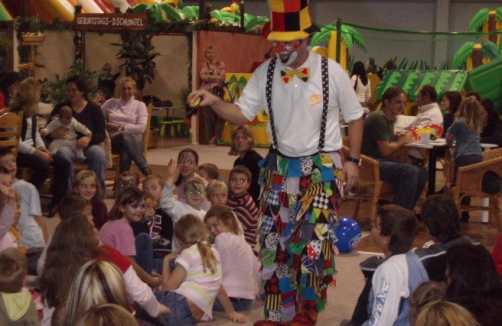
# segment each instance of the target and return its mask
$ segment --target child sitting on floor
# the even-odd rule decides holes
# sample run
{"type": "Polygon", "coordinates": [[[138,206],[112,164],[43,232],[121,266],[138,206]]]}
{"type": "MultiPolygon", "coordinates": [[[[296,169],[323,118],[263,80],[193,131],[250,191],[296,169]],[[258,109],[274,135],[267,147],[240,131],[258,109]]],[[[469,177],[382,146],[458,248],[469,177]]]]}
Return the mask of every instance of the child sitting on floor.
{"type": "Polygon", "coordinates": [[[8,248],[0,252],[0,320],[2,325],[38,325],[39,322],[35,303],[30,292],[22,290],[26,283],[27,277],[27,268],[25,255],[17,249],[13,248],[8,248]]]}
{"type": "Polygon", "coordinates": [[[416,254],[410,250],[417,232],[417,222],[412,212],[397,205],[385,205],[379,209],[376,220],[371,223],[371,240],[382,249],[386,260],[376,270],[372,279],[372,288],[370,294],[368,311],[371,317],[363,325],[409,325],[409,319],[410,309],[408,300],[412,292],[422,283],[429,280],[426,270],[416,254]]]}
{"type": "MultiPolygon", "coordinates": [[[[253,264],[256,259],[250,247],[243,237],[239,235],[239,230],[236,218],[230,209],[223,205],[214,205],[206,214],[204,221],[209,232],[215,238],[215,247],[219,254],[222,272],[222,283],[231,301],[235,311],[245,311],[250,308],[255,296],[253,277],[253,264]]],[[[216,311],[223,311],[223,308],[217,299],[212,309],[216,311]]]]}
{"type": "Polygon", "coordinates": [[[64,127],[69,132],[65,138],[56,138],[49,144],[49,151],[55,155],[59,148],[66,146],[70,147],[75,151],[76,157],[78,162],[83,162],[87,159],[84,155],[84,149],[76,147],[78,134],[79,133],[83,135],[91,137],[92,133],[87,127],[76,120],[73,116],[73,110],[68,106],[63,106],[60,111],[59,118],[53,120],[44,128],[39,131],[43,135],[48,135],[60,127],[64,127]]]}
{"type": "MultiPolygon", "coordinates": [[[[175,181],[178,199],[183,202],[187,202],[184,187],[186,181],[191,178],[196,176],[199,177],[196,173],[198,170],[198,160],[199,158],[197,152],[188,148],[184,148],[178,155],[177,164],[179,168],[179,175],[175,181]]],[[[210,208],[210,202],[204,197],[200,208],[206,211],[210,208]]],[[[204,180],[204,184],[206,183],[204,180]]]]}
{"type": "Polygon", "coordinates": [[[172,313],[158,317],[163,325],[196,325],[202,320],[207,321],[212,319],[212,308],[216,297],[222,302],[229,319],[235,322],[245,323],[247,318],[235,311],[221,283],[222,273],[219,256],[216,249],[206,243],[206,234],[204,224],[198,216],[188,214],[183,216],[175,223],[174,232],[180,246],[177,250],[167,255],[164,259],[162,275],[162,287],[164,291],[159,291],[155,293],[159,302],[166,305],[172,313]],[[171,264],[175,262],[175,269],[171,272],[171,264]]]}
{"type": "Polygon", "coordinates": [[[247,168],[241,165],[238,165],[231,170],[230,175],[230,188],[233,194],[227,199],[227,205],[236,215],[239,221],[243,226],[245,239],[253,249],[256,244],[256,233],[258,224],[259,212],[251,196],[248,192],[248,189],[250,185],[251,173],[247,168]]]}
{"type": "MultiPolygon", "coordinates": [[[[186,198],[186,203],[182,201],[174,199],[173,194],[175,186],[174,184],[180,174],[180,169],[184,168],[177,165],[171,158],[167,168],[167,178],[160,199],[160,205],[167,214],[171,216],[173,222],[176,223],[183,215],[192,214],[199,217],[201,221],[202,221],[207,211],[201,208],[205,195],[205,185],[203,180],[198,177],[194,177],[190,178],[184,182],[184,194],[186,198]]],[[[174,251],[179,247],[175,238],[172,245],[172,250],[174,251]]]]}
{"type": "Polygon", "coordinates": [[[72,192],[89,201],[92,208],[93,221],[96,228],[100,230],[107,220],[107,207],[103,200],[103,190],[102,190],[97,176],[93,170],[81,170],[75,177],[73,183],[72,192]]]}
{"type": "Polygon", "coordinates": [[[124,173],[123,171],[115,181],[115,191],[114,196],[116,200],[118,198],[120,193],[125,189],[129,187],[138,187],[139,183],[139,177],[138,173],[131,171],[125,171],[124,173]]]}
{"type": "Polygon", "coordinates": [[[21,179],[16,179],[17,167],[16,160],[11,149],[7,147],[0,147],[0,165],[3,169],[0,169],[1,178],[6,182],[10,182],[21,199],[21,216],[18,224],[18,228],[21,234],[21,245],[25,246],[34,254],[40,252],[45,245],[48,236],[47,227],[45,221],[42,217],[40,199],[38,191],[33,184],[27,182],[21,179]]]}
{"type": "Polygon", "coordinates": [[[174,236],[174,227],[172,219],[160,206],[160,200],[164,183],[164,181],[160,175],[150,175],[144,179],[142,185],[144,191],[150,194],[155,198],[157,203],[154,207],[154,213],[152,219],[148,223],[148,227],[149,233],[153,241],[153,248],[155,263],[154,270],[159,273],[161,272],[163,259],[168,253],[172,252],[172,244],[174,236]]]}

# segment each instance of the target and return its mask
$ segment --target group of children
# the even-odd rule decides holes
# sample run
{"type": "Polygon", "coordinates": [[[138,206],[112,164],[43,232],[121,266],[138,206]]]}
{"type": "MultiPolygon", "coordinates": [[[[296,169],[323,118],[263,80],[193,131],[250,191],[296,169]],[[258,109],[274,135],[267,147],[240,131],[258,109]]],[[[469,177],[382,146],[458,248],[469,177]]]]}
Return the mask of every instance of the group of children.
{"type": "MultiPolygon", "coordinates": [[[[81,171],[74,179],[71,194],[61,202],[58,212],[62,221],[71,220],[77,214],[84,214],[104,247],[111,248],[131,260],[128,264],[140,281],[157,290],[154,294],[161,306],[158,319],[163,325],[193,324],[212,318],[212,311],[225,311],[230,319],[243,323],[247,319],[237,312],[249,310],[256,295],[260,266],[253,250],[256,243],[259,211],[248,191],[252,174],[244,166],[237,166],[230,171],[229,182],[219,177],[217,167],[212,164],[198,165],[198,154],[189,148],[179,152],[177,163],[172,159],[167,166],[165,179],[158,175],[150,175],[141,182],[135,172],[123,172],[116,182],[115,203],[109,212],[102,199],[103,191],[94,172],[87,170],[81,171]]],[[[32,185],[16,178],[17,169],[14,155],[9,148],[0,148],[0,293],[0,317],[19,322],[39,319],[30,294],[20,290],[25,285],[26,273],[44,276],[47,251],[54,239],[48,236],[41,214],[39,193],[32,185]]],[[[371,237],[384,253],[386,260],[375,270],[369,298],[367,325],[409,324],[410,308],[408,300],[415,289],[429,278],[421,260],[410,250],[417,231],[417,220],[409,211],[394,205],[381,207],[376,221],[372,224],[371,237]]],[[[42,293],[44,304],[44,325],[48,325],[53,312],[59,317],[57,305],[51,306],[50,294],[42,293]]],[[[76,299],[68,297],[64,301],[76,299]]]]}
{"type": "MultiPolygon", "coordinates": [[[[225,311],[233,321],[245,322],[245,317],[235,312],[249,309],[255,297],[260,266],[254,252],[258,221],[258,209],[247,191],[251,178],[250,171],[240,165],[230,172],[230,183],[219,177],[217,168],[213,164],[202,165],[199,170],[197,153],[190,149],[180,151],[177,162],[171,160],[167,167],[167,175],[165,181],[160,175],[149,175],[140,184],[138,175],[134,172],[125,172],[120,175],[116,183],[115,203],[109,211],[102,199],[103,193],[96,175],[90,170],[82,171],[75,176],[71,194],[61,202],[58,212],[62,220],[70,219],[77,213],[85,214],[99,235],[100,244],[114,249],[131,260],[131,266],[140,280],[155,289],[169,290],[156,293],[157,299],[171,309],[171,313],[160,318],[163,324],[174,325],[182,321],[191,324],[212,318],[212,310],[225,311]],[[178,296],[183,296],[191,316],[178,316],[170,305],[180,301],[178,296]],[[173,301],[172,295],[179,299],[173,301]]],[[[27,182],[15,179],[16,172],[15,157],[8,148],[0,148],[0,201],[2,212],[0,219],[0,250],[7,248],[18,248],[28,261],[27,273],[42,276],[47,257],[47,251],[54,239],[48,237],[41,217],[40,198],[35,188],[27,182]]],[[[50,319],[54,306],[45,313],[50,319]]]]}

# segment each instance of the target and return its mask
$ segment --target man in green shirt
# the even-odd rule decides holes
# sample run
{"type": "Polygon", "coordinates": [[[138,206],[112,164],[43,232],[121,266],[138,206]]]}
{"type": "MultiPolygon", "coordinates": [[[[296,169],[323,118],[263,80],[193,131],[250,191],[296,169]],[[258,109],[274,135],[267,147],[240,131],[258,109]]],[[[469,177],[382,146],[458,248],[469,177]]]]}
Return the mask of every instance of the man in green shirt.
{"type": "Polygon", "coordinates": [[[409,164],[399,163],[387,160],[386,158],[404,145],[413,141],[412,135],[410,131],[394,136],[394,126],[397,116],[403,112],[407,99],[406,94],[401,88],[395,87],[389,87],[382,96],[382,109],[368,116],[364,123],[363,137],[362,144],[361,153],[378,160],[380,164],[380,179],[396,185],[395,194],[393,203],[413,211],[415,205],[427,182],[427,173],[423,168],[409,164]]]}

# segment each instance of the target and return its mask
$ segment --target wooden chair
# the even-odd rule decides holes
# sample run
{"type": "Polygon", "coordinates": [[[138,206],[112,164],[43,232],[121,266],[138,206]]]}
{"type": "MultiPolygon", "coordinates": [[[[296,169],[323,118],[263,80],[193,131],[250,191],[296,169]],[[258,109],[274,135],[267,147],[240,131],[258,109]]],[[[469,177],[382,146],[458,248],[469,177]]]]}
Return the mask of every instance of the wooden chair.
{"type": "Polygon", "coordinates": [[[0,146],[7,147],[11,148],[15,158],[17,157],[18,147],[20,139],[23,118],[23,114],[21,112],[18,116],[16,113],[8,112],[0,115],[0,146]]]}
{"type": "Polygon", "coordinates": [[[461,210],[466,212],[477,210],[488,211],[497,224],[499,233],[502,231],[502,192],[493,195],[483,192],[482,187],[482,182],[484,174],[489,171],[493,171],[502,177],[502,148],[499,148],[483,152],[483,161],[479,163],[474,164],[458,168],[456,183],[452,188],[451,183],[446,189],[461,210]],[[488,207],[469,205],[471,206],[461,205],[461,201],[464,196],[483,198],[489,198],[490,203],[488,207]]]}
{"type": "MultiPolygon", "coordinates": [[[[370,204],[370,221],[376,220],[379,200],[384,200],[391,201],[394,195],[394,185],[380,180],[379,165],[378,161],[367,156],[361,154],[362,163],[359,169],[359,176],[358,183],[355,189],[352,189],[352,193],[344,197],[342,201],[351,200],[356,200],[356,206],[352,218],[357,219],[361,203],[367,200],[370,204]]],[[[349,152],[349,146],[344,145],[342,149],[345,156],[347,156],[349,152]]]]}
{"type": "MultiPolygon", "coordinates": [[[[120,163],[119,154],[115,154],[111,153],[111,166],[107,167],[107,171],[113,171],[113,175],[107,177],[105,173],[105,184],[106,188],[113,188],[115,184],[115,180],[117,179],[120,174],[120,163]]],[[[148,117],[146,126],[145,131],[142,136],[144,144],[144,150],[143,154],[146,158],[150,133],[150,128],[152,113],[152,109],[153,105],[151,102],[147,107],[148,117]]],[[[75,162],[74,165],[75,169],[75,173],[82,170],[88,169],[88,165],[85,163],[75,162]]],[[[111,150],[111,143],[110,145],[110,152],[111,150]]],[[[109,135],[106,136],[109,137],[109,135]]]]}

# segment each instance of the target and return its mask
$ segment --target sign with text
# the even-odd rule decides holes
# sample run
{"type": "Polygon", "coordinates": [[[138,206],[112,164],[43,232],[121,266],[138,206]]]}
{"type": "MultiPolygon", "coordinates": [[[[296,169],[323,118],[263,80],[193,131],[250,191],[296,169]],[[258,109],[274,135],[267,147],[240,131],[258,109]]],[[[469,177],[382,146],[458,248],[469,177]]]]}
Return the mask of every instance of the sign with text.
{"type": "Polygon", "coordinates": [[[109,14],[75,14],[73,25],[74,29],[79,30],[144,30],[148,22],[146,14],[121,14],[111,13],[109,14]]]}

